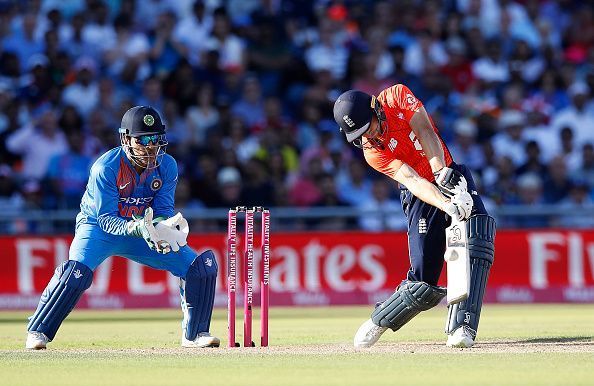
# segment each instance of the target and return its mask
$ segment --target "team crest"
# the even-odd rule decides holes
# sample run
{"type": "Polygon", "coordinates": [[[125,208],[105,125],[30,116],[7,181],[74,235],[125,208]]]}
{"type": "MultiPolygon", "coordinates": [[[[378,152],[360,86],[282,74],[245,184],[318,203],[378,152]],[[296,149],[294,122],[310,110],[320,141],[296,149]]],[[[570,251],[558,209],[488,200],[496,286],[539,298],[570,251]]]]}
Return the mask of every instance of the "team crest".
{"type": "Polygon", "coordinates": [[[147,126],[151,126],[153,125],[155,121],[153,116],[149,114],[148,114],[143,117],[143,121],[147,126]]]}
{"type": "Polygon", "coordinates": [[[150,185],[151,189],[154,191],[155,191],[159,190],[162,186],[162,181],[160,178],[157,178],[153,179],[150,185]]]}

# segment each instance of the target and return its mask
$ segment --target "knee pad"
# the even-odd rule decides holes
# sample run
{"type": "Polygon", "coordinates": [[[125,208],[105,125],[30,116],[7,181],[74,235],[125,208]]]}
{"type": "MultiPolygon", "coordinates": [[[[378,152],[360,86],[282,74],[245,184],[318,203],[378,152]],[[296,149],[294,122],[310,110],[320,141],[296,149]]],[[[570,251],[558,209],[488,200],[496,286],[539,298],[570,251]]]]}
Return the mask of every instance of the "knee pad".
{"type": "Polygon", "coordinates": [[[89,288],[92,282],[93,276],[93,271],[88,267],[82,263],[71,260],[67,260],[57,267],[52,278],[43,292],[37,308],[35,312],[29,319],[27,330],[42,332],[52,341],[57,331],[63,321],[73,309],[85,290],[89,288]]]}
{"type": "Polygon", "coordinates": [[[496,225],[493,217],[486,215],[477,215],[469,218],[467,223],[468,239],[468,248],[471,267],[470,288],[468,299],[459,303],[448,306],[448,316],[446,326],[446,333],[450,333],[456,330],[460,325],[466,325],[472,329],[476,337],[485,290],[488,278],[489,272],[494,260],[494,241],[496,230],[496,225]]]}
{"type": "Polygon", "coordinates": [[[190,340],[194,340],[200,332],[205,332],[209,331],[213,308],[218,268],[216,260],[212,251],[208,250],[195,258],[188,270],[185,279],[180,279],[180,285],[181,305],[184,316],[182,326],[186,339],[190,340]]]}
{"type": "Polygon", "coordinates": [[[393,331],[397,331],[409,321],[422,311],[430,309],[437,305],[446,295],[446,291],[443,287],[433,286],[424,282],[407,281],[400,285],[394,294],[375,309],[371,317],[372,321],[378,326],[391,328],[393,331]]]}

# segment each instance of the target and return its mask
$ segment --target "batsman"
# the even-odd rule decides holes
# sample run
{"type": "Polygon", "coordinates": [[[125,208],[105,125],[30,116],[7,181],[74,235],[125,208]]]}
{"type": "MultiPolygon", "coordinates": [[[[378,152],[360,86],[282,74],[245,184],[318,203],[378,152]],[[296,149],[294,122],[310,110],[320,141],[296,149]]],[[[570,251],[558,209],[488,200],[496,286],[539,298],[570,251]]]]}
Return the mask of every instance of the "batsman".
{"type": "Polygon", "coordinates": [[[447,269],[459,274],[448,276],[448,290],[457,291],[457,296],[452,299],[448,296],[448,313],[446,326],[447,346],[469,348],[475,342],[486,283],[494,257],[495,221],[487,212],[478,194],[469,168],[454,162],[436,127],[422,104],[405,85],[397,84],[384,90],[376,97],[357,90],[350,90],[339,96],[334,105],[334,118],[349,142],[362,149],[365,159],[370,166],[399,183],[401,204],[408,223],[408,237],[410,265],[407,275],[390,297],[376,307],[370,318],[361,325],[354,337],[354,347],[371,347],[388,328],[396,331],[421,312],[436,306],[446,295],[446,289],[437,285],[444,263],[444,256],[451,256],[447,269]],[[458,232],[449,238],[446,246],[446,230],[458,232]],[[458,248],[457,252],[450,251],[451,248],[458,248]]]}
{"type": "Polygon", "coordinates": [[[164,124],[158,112],[150,106],[136,106],[127,111],[123,116],[119,130],[121,145],[104,153],[93,165],[76,221],[75,235],[69,251],[69,259],[58,266],[44,291],[34,314],[28,319],[26,349],[44,349],[54,338],[61,324],[75,306],[83,293],[91,286],[94,271],[107,258],[114,255],[121,256],[152,268],[168,271],[180,278],[181,305],[183,313],[181,345],[185,347],[219,347],[220,340],[209,333],[214,300],[217,271],[217,263],[214,254],[208,250],[199,255],[187,245],[188,223],[180,213],[174,214],[174,196],[177,180],[177,163],[166,151],[167,142],[164,124]]]}

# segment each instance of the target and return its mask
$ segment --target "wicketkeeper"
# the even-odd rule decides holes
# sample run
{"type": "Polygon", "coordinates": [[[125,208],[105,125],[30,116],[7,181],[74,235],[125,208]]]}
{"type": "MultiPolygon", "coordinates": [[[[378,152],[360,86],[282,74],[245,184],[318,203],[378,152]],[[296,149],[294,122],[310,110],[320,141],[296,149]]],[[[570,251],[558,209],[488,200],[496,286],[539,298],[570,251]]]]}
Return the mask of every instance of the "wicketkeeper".
{"type": "Polygon", "coordinates": [[[151,267],[168,271],[180,278],[181,305],[183,314],[181,343],[183,347],[218,347],[221,341],[209,333],[213,306],[217,273],[217,263],[213,253],[209,250],[199,255],[187,245],[188,223],[180,213],[174,214],[174,195],[178,176],[176,160],[165,152],[167,143],[164,125],[158,112],[151,107],[137,106],[124,113],[119,131],[121,146],[108,151],[97,160],[92,167],[86,190],[81,202],[81,210],[76,219],[75,236],[69,251],[69,259],[56,268],[54,275],[43,292],[36,311],[29,319],[26,349],[45,349],[48,342],[53,340],[62,322],[73,309],[83,293],[91,285],[94,271],[107,257],[114,255],[121,256],[151,267]]]}
{"type": "Polygon", "coordinates": [[[495,221],[486,211],[482,201],[477,192],[471,173],[465,166],[454,163],[446,146],[422,104],[406,86],[397,84],[382,91],[377,97],[355,90],[348,91],[339,96],[334,105],[334,117],[349,142],[363,149],[364,156],[369,165],[399,183],[401,187],[401,203],[408,220],[408,235],[410,266],[406,279],[398,287],[392,296],[376,307],[369,319],[361,325],[354,338],[354,346],[359,347],[371,347],[389,327],[395,332],[418,314],[435,306],[446,296],[446,289],[437,285],[443,267],[446,248],[446,229],[452,220],[461,222],[468,240],[466,251],[470,261],[470,270],[467,299],[449,306],[446,328],[448,346],[461,347],[471,347],[475,341],[486,283],[494,255],[495,221]]]}

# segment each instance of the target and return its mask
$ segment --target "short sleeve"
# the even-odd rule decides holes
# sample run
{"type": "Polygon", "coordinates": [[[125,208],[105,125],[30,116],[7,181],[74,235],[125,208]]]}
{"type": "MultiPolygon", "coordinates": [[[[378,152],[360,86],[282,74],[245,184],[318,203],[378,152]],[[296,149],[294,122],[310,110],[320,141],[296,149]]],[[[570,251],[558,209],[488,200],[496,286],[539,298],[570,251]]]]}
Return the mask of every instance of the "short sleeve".
{"type": "Polygon", "coordinates": [[[409,88],[402,84],[397,84],[383,91],[378,98],[390,107],[399,109],[404,115],[407,121],[409,122],[413,115],[423,107],[422,103],[413,93],[409,88]]]}

